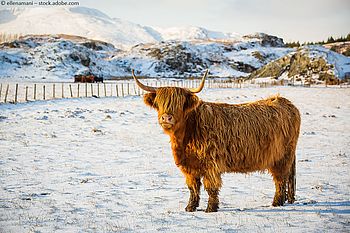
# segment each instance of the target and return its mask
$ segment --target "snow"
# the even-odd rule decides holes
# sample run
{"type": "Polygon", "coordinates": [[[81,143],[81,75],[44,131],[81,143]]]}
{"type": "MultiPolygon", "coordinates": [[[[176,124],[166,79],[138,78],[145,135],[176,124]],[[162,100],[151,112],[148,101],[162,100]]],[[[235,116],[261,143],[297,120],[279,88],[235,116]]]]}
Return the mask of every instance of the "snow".
{"type": "Polygon", "coordinates": [[[247,76],[251,73],[241,68],[237,68],[238,63],[258,68],[273,60],[283,56],[293,50],[286,48],[263,46],[254,40],[243,42],[228,42],[203,40],[195,41],[171,41],[155,43],[141,44],[126,50],[120,50],[109,44],[80,37],[65,35],[43,35],[39,36],[26,36],[14,42],[16,48],[3,44],[0,51],[0,76],[2,80],[23,82],[23,80],[42,81],[43,79],[51,81],[59,81],[71,80],[74,75],[89,72],[107,78],[114,77],[129,76],[131,69],[142,71],[142,75],[153,77],[179,77],[201,75],[204,69],[208,68],[212,70],[212,75],[222,77],[234,77],[247,76]],[[94,49],[85,45],[90,43],[98,45],[102,49],[94,49]],[[255,52],[264,58],[260,60],[255,57],[255,52]],[[81,60],[90,60],[87,67],[81,60]],[[187,67],[180,65],[187,62],[187,67]],[[160,58],[153,54],[160,54],[160,58]],[[176,63],[178,65],[170,65],[176,63]]]}
{"type": "Polygon", "coordinates": [[[232,41],[241,39],[241,36],[235,33],[229,33],[217,32],[198,27],[181,27],[163,28],[144,26],[121,19],[117,18],[112,18],[100,11],[96,9],[84,7],[54,7],[48,8],[36,7],[34,8],[7,8],[0,10],[0,33],[25,35],[28,34],[67,34],[81,36],[91,39],[106,41],[113,44],[119,48],[125,49],[140,43],[152,43],[167,40],[226,40],[232,41]]]}
{"type": "MultiPolygon", "coordinates": [[[[256,45],[246,49],[241,49],[237,51],[228,52],[224,54],[227,57],[233,60],[233,61],[242,62],[245,64],[248,64],[256,68],[260,68],[265,65],[266,65],[267,61],[272,61],[282,57],[294,51],[294,49],[290,48],[267,47],[265,47],[258,45],[256,45]],[[263,57],[266,59],[260,60],[254,56],[254,53],[258,53],[263,57]]],[[[250,46],[248,42],[245,46],[250,46]]],[[[239,43],[242,44],[244,43],[239,43]]]]}
{"type": "Polygon", "coordinates": [[[195,40],[216,40],[235,41],[242,40],[242,36],[236,33],[226,33],[214,31],[211,31],[204,28],[191,26],[187,26],[189,27],[174,27],[166,28],[154,27],[155,30],[159,32],[162,36],[163,40],[178,40],[182,41],[195,40]]]}
{"type": "Polygon", "coordinates": [[[23,35],[30,34],[66,34],[86,37],[92,39],[105,41],[116,45],[117,47],[126,48],[139,43],[143,43],[156,42],[157,40],[141,26],[121,19],[113,19],[98,10],[84,7],[72,7],[68,8],[62,7],[58,7],[44,8],[36,7],[34,8],[13,8],[0,10],[0,15],[3,15],[0,19],[1,26],[0,33],[13,34],[19,34],[23,35]]]}
{"type": "Polygon", "coordinates": [[[348,122],[350,115],[349,89],[316,87],[309,88],[293,87],[274,87],[268,88],[218,89],[205,89],[198,95],[202,100],[235,103],[257,100],[279,93],[294,102],[301,112],[302,124],[297,151],[297,190],[296,203],[280,207],[270,207],[275,189],[270,174],[253,173],[249,175],[227,174],[223,176],[223,187],[220,194],[220,208],[218,213],[204,214],[208,194],[202,189],[199,211],[187,214],[184,209],[189,195],[183,176],[174,164],[168,138],[158,126],[156,112],[143,104],[142,97],[69,99],[31,102],[17,105],[0,104],[0,231],[7,232],[212,232],[349,232],[350,202],[349,198],[350,186],[349,166],[350,162],[350,130],[348,122]]]}
{"type": "Polygon", "coordinates": [[[336,76],[341,78],[342,79],[345,75],[349,75],[350,73],[350,58],[339,53],[330,50],[322,46],[312,45],[308,46],[305,46],[305,50],[310,53],[310,57],[312,58],[316,57],[323,57],[328,63],[333,65],[334,67],[333,69],[336,76]]]}
{"type": "MultiPolygon", "coordinates": [[[[229,33],[214,31],[199,27],[178,27],[164,28],[144,26],[116,18],[112,18],[98,10],[84,7],[54,7],[46,8],[35,7],[31,8],[6,8],[0,10],[0,33],[25,35],[30,34],[43,34],[47,41],[40,41],[40,36],[33,36],[32,40],[26,39],[27,46],[18,48],[2,45],[0,52],[0,79],[8,81],[41,81],[45,79],[49,81],[62,81],[71,80],[74,75],[89,72],[105,78],[129,76],[131,68],[142,71],[142,75],[154,77],[179,77],[199,75],[209,67],[212,71],[212,75],[220,77],[246,77],[254,70],[262,67],[268,63],[287,55],[291,55],[296,49],[285,48],[281,38],[261,33],[242,36],[235,33],[229,33]],[[50,37],[58,37],[59,34],[75,35],[111,43],[100,50],[96,51],[82,47],[77,39],[62,38],[50,39],[50,37]],[[71,57],[84,57],[92,60],[88,65],[83,65],[79,59],[73,61],[71,57]]],[[[328,63],[334,66],[334,74],[341,79],[350,74],[350,58],[341,55],[319,46],[304,47],[305,52],[310,51],[310,57],[324,57],[328,63]]],[[[88,41],[88,39],[80,38],[80,40],[88,41]]],[[[21,42],[23,38],[16,40],[21,42]]]]}

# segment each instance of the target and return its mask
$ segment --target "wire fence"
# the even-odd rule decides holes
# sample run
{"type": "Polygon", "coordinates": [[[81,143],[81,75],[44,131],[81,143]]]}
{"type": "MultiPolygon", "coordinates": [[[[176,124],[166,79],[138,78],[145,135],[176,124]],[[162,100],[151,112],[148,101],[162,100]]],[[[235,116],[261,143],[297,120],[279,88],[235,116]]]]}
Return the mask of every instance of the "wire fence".
{"type": "MultiPolygon", "coordinates": [[[[68,82],[46,83],[42,82],[38,83],[28,83],[22,82],[18,83],[12,82],[8,82],[0,83],[0,103],[16,103],[40,100],[48,100],[64,98],[100,97],[111,97],[140,96],[145,92],[137,86],[134,81],[130,79],[131,80],[107,81],[103,83],[78,83],[68,82]]],[[[244,80],[240,79],[234,80],[208,79],[205,84],[205,88],[228,88],[265,87],[280,85],[291,85],[291,83],[285,81],[265,82],[256,83],[252,80],[244,80]]],[[[200,83],[201,80],[194,79],[190,80],[148,80],[141,80],[144,84],[157,87],[166,86],[173,86],[187,88],[197,87],[200,83]]]]}

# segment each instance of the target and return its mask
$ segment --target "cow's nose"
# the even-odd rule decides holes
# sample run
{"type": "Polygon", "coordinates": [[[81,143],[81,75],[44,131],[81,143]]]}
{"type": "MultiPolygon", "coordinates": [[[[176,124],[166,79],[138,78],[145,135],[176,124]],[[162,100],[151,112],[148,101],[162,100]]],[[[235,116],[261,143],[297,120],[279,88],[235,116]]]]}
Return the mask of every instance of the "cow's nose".
{"type": "Polygon", "coordinates": [[[168,123],[172,122],[173,118],[172,115],[167,114],[163,114],[161,117],[162,122],[168,122],[168,123]]]}

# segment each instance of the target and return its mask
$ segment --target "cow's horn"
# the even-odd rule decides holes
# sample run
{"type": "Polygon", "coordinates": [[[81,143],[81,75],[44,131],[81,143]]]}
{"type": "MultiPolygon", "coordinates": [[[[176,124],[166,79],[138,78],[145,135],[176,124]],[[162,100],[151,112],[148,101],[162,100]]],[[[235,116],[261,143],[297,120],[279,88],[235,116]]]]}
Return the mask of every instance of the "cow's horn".
{"type": "Polygon", "coordinates": [[[203,88],[205,83],[205,79],[209,71],[208,69],[207,69],[203,77],[202,76],[202,80],[199,87],[195,88],[189,88],[188,90],[192,92],[193,93],[199,93],[203,88]]]}
{"type": "Polygon", "coordinates": [[[156,87],[147,86],[141,83],[137,78],[134,73],[134,70],[132,70],[132,75],[135,80],[137,85],[142,89],[145,91],[151,92],[155,93],[157,89],[156,87]]]}

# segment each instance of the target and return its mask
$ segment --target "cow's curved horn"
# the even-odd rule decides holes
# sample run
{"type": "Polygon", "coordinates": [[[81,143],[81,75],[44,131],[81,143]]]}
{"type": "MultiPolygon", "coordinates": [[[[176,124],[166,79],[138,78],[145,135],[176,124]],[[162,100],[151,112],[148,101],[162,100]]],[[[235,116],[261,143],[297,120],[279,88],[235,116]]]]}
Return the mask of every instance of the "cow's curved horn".
{"type": "Polygon", "coordinates": [[[208,68],[202,78],[202,80],[199,86],[200,87],[194,88],[189,88],[188,90],[192,92],[193,93],[198,93],[203,89],[205,82],[205,80],[209,71],[208,68]]]}
{"type": "Polygon", "coordinates": [[[134,73],[134,70],[132,70],[132,75],[135,80],[137,85],[142,89],[145,91],[146,91],[150,92],[155,93],[157,89],[156,87],[147,86],[141,83],[137,78],[134,73]]]}

